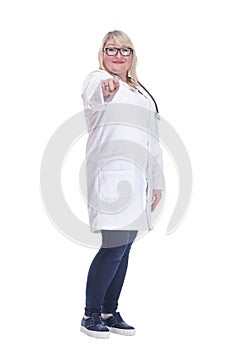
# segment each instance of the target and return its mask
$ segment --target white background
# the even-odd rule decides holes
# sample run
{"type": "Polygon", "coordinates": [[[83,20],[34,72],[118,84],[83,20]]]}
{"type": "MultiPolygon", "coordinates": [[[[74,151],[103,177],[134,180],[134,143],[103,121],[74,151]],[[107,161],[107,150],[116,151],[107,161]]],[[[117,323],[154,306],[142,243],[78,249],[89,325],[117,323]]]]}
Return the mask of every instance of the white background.
{"type": "MultiPolygon", "coordinates": [[[[233,290],[232,277],[233,258],[232,253],[232,123],[232,17],[230,1],[185,0],[131,1],[54,1],[50,0],[28,1],[23,0],[2,3],[0,10],[1,55],[1,193],[1,227],[0,260],[1,272],[0,345],[2,349],[61,349],[94,348],[144,347],[147,343],[160,350],[232,349],[233,290]],[[48,141],[56,129],[67,119],[83,109],[80,93],[83,80],[90,71],[98,67],[97,52],[103,36],[112,29],[121,29],[131,37],[137,50],[139,62],[138,71],[140,79],[156,97],[161,113],[178,132],[187,148],[192,162],[194,181],[192,201],[184,221],[171,236],[165,234],[166,226],[175,203],[178,183],[175,167],[169,155],[164,154],[167,197],[164,214],[155,229],[134,245],[131,253],[129,270],[120,301],[120,310],[126,320],[137,327],[137,337],[121,337],[113,334],[107,342],[92,339],[79,332],[80,321],[83,313],[87,270],[96,251],[74,243],[59,233],[48,218],[41,200],[39,180],[41,159],[48,141]]],[[[79,192],[73,191],[73,201],[82,204],[79,192]]],[[[70,169],[77,173],[80,158],[70,169]]],[[[64,190],[71,194],[69,186],[64,190]]]]}

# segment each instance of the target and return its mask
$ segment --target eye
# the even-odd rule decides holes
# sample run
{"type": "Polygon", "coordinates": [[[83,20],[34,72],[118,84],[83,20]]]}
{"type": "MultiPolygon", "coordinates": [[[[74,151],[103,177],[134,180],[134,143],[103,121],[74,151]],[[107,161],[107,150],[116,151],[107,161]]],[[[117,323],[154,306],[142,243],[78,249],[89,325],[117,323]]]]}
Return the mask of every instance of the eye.
{"type": "Polygon", "coordinates": [[[116,51],[116,49],[114,48],[108,48],[108,50],[107,48],[108,52],[112,53],[116,51]]]}
{"type": "Polygon", "coordinates": [[[124,56],[129,56],[131,53],[131,49],[129,48],[121,48],[121,54],[124,56]]]}

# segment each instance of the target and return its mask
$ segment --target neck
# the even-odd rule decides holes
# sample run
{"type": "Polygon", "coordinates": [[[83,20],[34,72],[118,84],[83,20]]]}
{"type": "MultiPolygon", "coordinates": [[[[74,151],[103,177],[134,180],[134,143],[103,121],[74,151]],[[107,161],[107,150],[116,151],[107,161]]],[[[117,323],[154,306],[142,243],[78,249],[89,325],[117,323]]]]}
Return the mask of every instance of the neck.
{"type": "Polygon", "coordinates": [[[126,82],[128,81],[127,76],[126,74],[114,74],[122,80],[126,82]]]}

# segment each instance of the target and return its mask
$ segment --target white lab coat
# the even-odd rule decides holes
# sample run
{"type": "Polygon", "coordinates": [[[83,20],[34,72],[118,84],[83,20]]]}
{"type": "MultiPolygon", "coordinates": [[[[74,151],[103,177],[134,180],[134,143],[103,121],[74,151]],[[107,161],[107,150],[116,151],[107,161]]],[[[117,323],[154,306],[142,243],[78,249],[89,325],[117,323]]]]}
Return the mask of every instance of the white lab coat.
{"type": "Polygon", "coordinates": [[[89,74],[83,84],[82,95],[88,132],[88,138],[86,148],[86,164],[88,209],[90,228],[91,232],[98,232],[102,229],[115,230],[137,230],[142,233],[153,229],[151,221],[151,202],[153,189],[164,189],[164,181],[161,149],[159,145],[157,131],[157,116],[154,103],[149,95],[140,86],[137,91],[121,80],[118,92],[104,101],[101,85],[102,80],[112,78],[111,74],[99,69],[89,74]]]}

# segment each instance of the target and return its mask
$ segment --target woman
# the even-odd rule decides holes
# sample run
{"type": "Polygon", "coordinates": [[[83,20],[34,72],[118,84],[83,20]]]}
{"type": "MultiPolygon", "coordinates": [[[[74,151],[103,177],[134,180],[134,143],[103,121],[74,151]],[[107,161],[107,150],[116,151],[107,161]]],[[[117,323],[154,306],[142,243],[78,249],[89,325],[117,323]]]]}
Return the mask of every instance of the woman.
{"type": "Polygon", "coordinates": [[[124,281],[127,269],[129,253],[133,242],[140,231],[145,232],[153,229],[151,222],[151,211],[154,211],[161,197],[161,191],[164,187],[161,151],[158,141],[156,115],[158,118],[158,111],[155,101],[149,93],[138,81],[136,70],[137,57],[132,42],[126,34],[120,31],[111,31],[104,38],[99,53],[99,69],[89,74],[83,85],[82,95],[89,135],[86,148],[87,158],[86,168],[87,172],[88,208],[91,232],[102,232],[102,245],[90,267],[87,280],[85,313],[81,323],[81,331],[92,337],[101,338],[109,338],[109,332],[125,335],[135,335],[135,328],[128,325],[117,311],[118,301],[124,281]]]}

